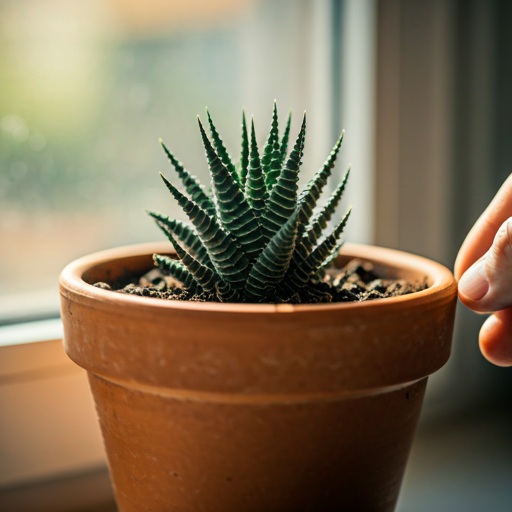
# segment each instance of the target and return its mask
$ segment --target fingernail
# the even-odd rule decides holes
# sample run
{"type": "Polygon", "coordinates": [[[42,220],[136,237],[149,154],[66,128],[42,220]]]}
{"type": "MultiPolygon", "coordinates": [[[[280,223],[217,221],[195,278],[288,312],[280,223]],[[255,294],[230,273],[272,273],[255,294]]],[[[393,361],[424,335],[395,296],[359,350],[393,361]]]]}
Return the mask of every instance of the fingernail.
{"type": "Polygon", "coordinates": [[[483,259],[472,266],[464,273],[459,282],[458,289],[460,293],[471,300],[476,301],[480,300],[487,294],[489,287],[489,283],[485,271],[485,259],[483,259]]]}

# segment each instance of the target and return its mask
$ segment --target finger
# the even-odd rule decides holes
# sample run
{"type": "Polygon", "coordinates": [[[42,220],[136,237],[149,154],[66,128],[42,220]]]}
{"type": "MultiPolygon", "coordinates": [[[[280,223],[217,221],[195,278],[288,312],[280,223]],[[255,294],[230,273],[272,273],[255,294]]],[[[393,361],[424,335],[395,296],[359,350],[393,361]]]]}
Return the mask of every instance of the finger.
{"type": "Polygon", "coordinates": [[[509,308],[494,314],[489,317],[483,325],[480,332],[479,341],[481,351],[485,358],[495,365],[502,366],[512,366],[512,309],[509,308]]]}
{"type": "Polygon", "coordinates": [[[496,233],[505,220],[512,216],[512,175],[510,175],[504,183],[490,204],[477,221],[467,236],[459,251],[455,264],[454,274],[456,279],[459,280],[464,272],[487,252],[491,246],[496,233]]]}
{"type": "Polygon", "coordinates": [[[493,312],[512,307],[512,217],[501,225],[488,252],[466,271],[460,279],[458,290],[461,301],[470,308],[479,312],[493,312]]]}

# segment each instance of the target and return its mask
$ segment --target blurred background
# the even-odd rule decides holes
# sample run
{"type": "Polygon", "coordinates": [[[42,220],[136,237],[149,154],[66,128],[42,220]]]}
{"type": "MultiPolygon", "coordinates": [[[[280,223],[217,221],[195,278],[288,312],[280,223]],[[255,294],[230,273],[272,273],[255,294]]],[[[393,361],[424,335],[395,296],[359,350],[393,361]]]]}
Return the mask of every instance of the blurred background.
{"type": "MultiPolygon", "coordinates": [[[[208,183],[208,172],[195,116],[208,107],[232,155],[239,154],[242,107],[254,118],[260,144],[267,138],[274,98],[282,119],[293,110],[292,134],[297,133],[303,111],[308,110],[308,130],[302,180],[306,181],[320,167],[343,127],[346,133],[335,175],[338,179],[352,162],[351,181],[340,212],[354,204],[346,240],[397,248],[430,257],[452,268],[460,243],[512,169],[512,2],[506,0],[305,0],[83,0],[0,0],[0,509],[4,511],[115,511],[100,439],[84,374],[64,358],[60,341],[58,274],[68,262],[85,254],[114,246],[162,239],[143,209],[181,215],[157,173],[175,178],[158,143],[160,136],[193,173],[208,183]]],[[[452,359],[432,380],[397,510],[401,512],[512,511],[512,371],[491,366],[478,354],[477,333],[484,319],[459,305],[452,359]]]]}

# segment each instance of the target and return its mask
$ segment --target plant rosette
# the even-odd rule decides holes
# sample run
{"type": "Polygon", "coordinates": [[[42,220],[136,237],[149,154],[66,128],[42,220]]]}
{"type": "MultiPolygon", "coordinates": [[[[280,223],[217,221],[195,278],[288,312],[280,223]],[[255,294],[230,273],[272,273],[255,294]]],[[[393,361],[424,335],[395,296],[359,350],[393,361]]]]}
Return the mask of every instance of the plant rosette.
{"type": "Polygon", "coordinates": [[[300,130],[291,151],[287,153],[291,122],[291,111],[282,137],[279,136],[277,106],[274,100],[271,128],[260,157],[253,120],[251,121],[250,140],[243,111],[240,161],[236,166],[229,155],[208,111],[207,115],[213,143],[209,139],[199,118],[198,123],[212,182],[210,194],[161,141],[162,147],[186,190],[182,193],[161,174],[163,181],[190,221],[191,225],[155,212],[147,211],[172,244],[180,261],[158,254],[154,254],[155,264],[180,282],[184,288],[195,294],[213,294],[215,299],[224,302],[267,303],[297,300],[301,292],[317,294],[318,283],[336,256],[342,244],[341,236],[351,212],[351,207],[338,224],[329,232],[328,225],[333,218],[347,183],[350,168],[322,208],[315,210],[319,198],[332,173],[343,139],[343,132],[323,165],[299,194],[298,184],[306,136],[306,112],[303,117],[300,130]]]}
{"type": "Polygon", "coordinates": [[[213,196],[164,148],[186,190],[183,194],[164,177],[166,185],[189,218],[191,225],[149,212],[173,244],[144,244],[96,253],[73,262],[63,270],[60,281],[64,344],[70,358],[87,370],[105,445],[119,512],[288,512],[367,511],[390,512],[394,509],[429,375],[441,368],[449,358],[456,303],[456,283],[450,271],[433,261],[393,250],[349,244],[340,251],[341,235],[349,213],[325,235],[345,186],[348,173],[322,208],[314,209],[334,165],[342,136],[324,164],[299,195],[298,178],[305,138],[305,116],[294,147],[287,156],[290,116],[283,137],[279,136],[275,103],[271,128],[260,160],[252,123],[250,143],[243,115],[241,164],[234,166],[208,113],[213,145],[200,125],[213,183],[213,196]],[[355,257],[371,263],[381,279],[427,280],[427,288],[415,293],[376,300],[314,304],[294,304],[295,298],[323,289],[329,265],[341,266],[355,257]],[[155,264],[175,278],[192,298],[196,293],[210,302],[167,300],[117,293],[93,285],[144,275],[155,264]]]}
{"type": "Polygon", "coordinates": [[[411,279],[427,278],[429,289],[408,295],[371,301],[308,305],[231,304],[172,301],[121,294],[96,288],[91,283],[142,274],[153,266],[152,253],[169,253],[168,244],[162,243],[121,248],[94,254],[71,263],[61,274],[62,315],[66,353],[88,372],[104,440],[118,507],[121,512],[163,511],[283,512],[352,510],[393,511],[420,411],[428,376],[443,366],[449,357],[456,302],[456,284],[449,269],[421,257],[387,249],[346,244],[338,262],[354,257],[373,262],[379,275],[411,279]]]}

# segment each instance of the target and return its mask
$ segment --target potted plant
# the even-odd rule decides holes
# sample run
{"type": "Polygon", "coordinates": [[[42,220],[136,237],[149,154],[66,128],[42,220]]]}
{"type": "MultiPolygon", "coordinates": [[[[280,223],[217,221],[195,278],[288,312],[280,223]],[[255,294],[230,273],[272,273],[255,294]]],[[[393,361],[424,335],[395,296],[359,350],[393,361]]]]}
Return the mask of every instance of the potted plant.
{"type": "Polygon", "coordinates": [[[164,511],[282,512],[287,511],[393,511],[419,414],[428,376],[443,366],[449,357],[456,301],[456,285],[451,273],[443,266],[420,257],[388,249],[347,244],[339,255],[340,236],[350,211],[326,237],[321,236],[333,214],[345,186],[347,175],[321,210],[313,211],[335,163],[342,136],[325,163],[299,195],[297,183],[305,137],[305,117],[293,148],[287,157],[290,117],[280,139],[275,103],[271,130],[260,158],[252,123],[250,137],[243,117],[241,163],[235,167],[208,113],[213,145],[200,123],[215,194],[211,196],[164,145],[166,153],[186,188],[185,194],[163,179],[193,225],[149,212],[173,244],[146,244],[105,251],[79,259],[65,268],[60,279],[65,348],[70,358],[87,370],[103,435],[118,506],[121,512],[164,511]],[[372,264],[380,278],[427,282],[425,290],[376,300],[355,301],[350,286],[336,287],[324,276],[331,261],[339,267],[356,257],[372,264]],[[131,293],[116,293],[104,286],[146,273],[154,264],[181,283],[169,300],[154,298],[163,292],[155,287],[125,289],[131,293]]]}

